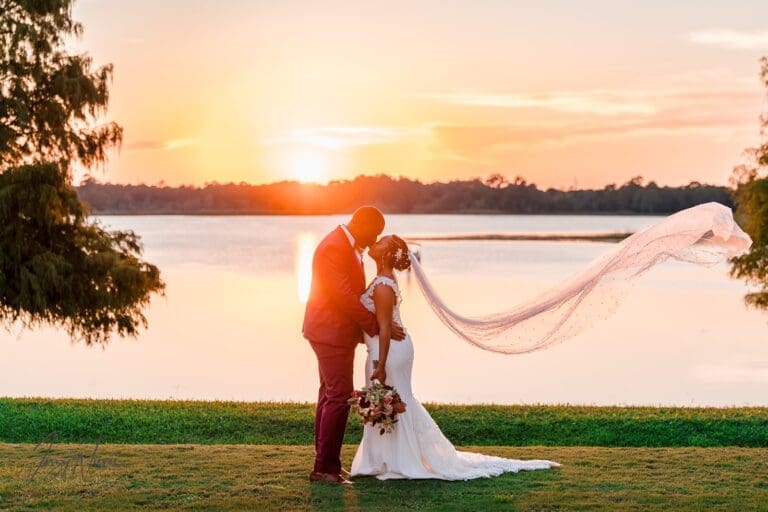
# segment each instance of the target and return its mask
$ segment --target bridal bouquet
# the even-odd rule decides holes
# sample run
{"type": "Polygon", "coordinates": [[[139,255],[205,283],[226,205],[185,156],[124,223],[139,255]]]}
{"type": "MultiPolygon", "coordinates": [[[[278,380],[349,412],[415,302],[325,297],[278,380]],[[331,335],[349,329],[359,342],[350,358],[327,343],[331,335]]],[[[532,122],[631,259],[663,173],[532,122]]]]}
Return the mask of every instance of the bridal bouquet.
{"type": "Polygon", "coordinates": [[[405,412],[405,405],[394,387],[382,384],[379,380],[374,380],[371,385],[361,390],[354,390],[348,401],[355,409],[364,424],[368,424],[375,427],[379,426],[381,435],[391,432],[397,420],[397,414],[405,412]]]}

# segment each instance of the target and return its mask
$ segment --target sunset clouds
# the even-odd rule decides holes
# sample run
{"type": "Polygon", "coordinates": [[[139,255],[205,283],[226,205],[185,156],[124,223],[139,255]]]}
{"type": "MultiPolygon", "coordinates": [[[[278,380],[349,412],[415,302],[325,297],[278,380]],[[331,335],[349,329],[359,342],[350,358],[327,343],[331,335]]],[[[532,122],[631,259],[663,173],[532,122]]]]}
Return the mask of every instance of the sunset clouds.
{"type": "MultiPolygon", "coordinates": [[[[528,120],[502,125],[463,125],[445,124],[434,126],[434,133],[442,143],[454,149],[460,148],[463,153],[506,147],[552,143],[573,143],[586,138],[609,138],[658,135],[665,136],[711,133],[724,133],[746,129],[754,129],[754,120],[748,118],[756,98],[755,90],[749,88],[716,90],[694,89],[663,90],[589,91],[582,93],[562,93],[534,95],[510,95],[503,98],[529,98],[520,102],[492,101],[497,95],[472,95],[473,98],[488,98],[461,104],[469,106],[555,110],[571,114],[584,114],[576,118],[564,116],[557,122],[536,123],[528,120]]],[[[457,96],[435,95],[450,102],[457,96]]],[[[536,115],[527,115],[528,119],[535,119],[536,115]]]]}
{"type": "Polygon", "coordinates": [[[412,129],[386,126],[329,126],[327,127],[295,129],[290,131],[286,134],[265,139],[265,144],[286,144],[305,145],[334,150],[338,150],[354,146],[375,144],[394,143],[406,137],[418,134],[421,130],[417,128],[412,129]]]}
{"type": "Polygon", "coordinates": [[[768,50],[768,29],[760,31],[741,31],[726,29],[709,30],[692,32],[689,37],[691,42],[734,49],[751,49],[768,50]]]}
{"type": "Polygon", "coordinates": [[[409,140],[427,146],[433,159],[460,157],[464,162],[503,165],[507,153],[522,149],[579,143],[588,140],[616,141],[630,137],[674,137],[697,136],[734,137],[755,131],[754,106],[759,96],[753,87],[646,90],[599,90],[579,92],[527,93],[439,93],[419,95],[421,101],[443,103],[466,108],[465,117],[477,120],[465,123],[432,121],[412,127],[392,126],[329,126],[297,129],[265,140],[265,144],[281,144],[339,150],[357,146],[400,143],[409,140]],[[483,123],[482,118],[489,110],[506,111],[510,121],[504,123],[483,123]],[[559,113],[557,120],[538,121],[541,110],[559,113]]]}
{"type": "Polygon", "coordinates": [[[174,150],[197,144],[198,140],[194,138],[185,138],[181,139],[161,140],[142,140],[130,143],[126,146],[126,150],[174,150]]]}
{"type": "Polygon", "coordinates": [[[636,114],[655,114],[654,106],[649,102],[643,102],[642,95],[638,96],[629,91],[570,91],[568,92],[513,94],[485,93],[436,93],[424,97],[434,101],[457,105],[479,107],[520,109],[527,108],[537,108],[546,109],[569,113],[587,113],[599,115],[612,116],[629,113],[636,114]]]}

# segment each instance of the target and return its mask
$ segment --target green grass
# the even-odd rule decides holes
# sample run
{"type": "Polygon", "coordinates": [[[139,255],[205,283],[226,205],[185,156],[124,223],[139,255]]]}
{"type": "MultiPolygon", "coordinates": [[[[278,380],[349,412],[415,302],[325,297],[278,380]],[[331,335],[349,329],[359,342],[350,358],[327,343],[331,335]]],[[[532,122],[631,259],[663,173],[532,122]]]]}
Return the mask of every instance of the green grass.
{"type": "MultiPolygon", "coordinates": [[[[56,509],[74,511],[156,509],[173,510],[423,510],[648,511],[707,511],[764,510],[768,507],[768,448],[746,448],[469,447],[474,451],[515,458],[546,458],[562,462],[562,469],[522,473],[462,482],[424,480],[383,482],[370,478],[358,478],[352,489],[307,482],[307,473],[313,459],[312,446],[232,445],[107,445],[99,447],[96,458],[100,463],[82,473],[62,475],[58,464],[45,467],[30,481],[28,477],[44,456],[33,444],[0,444],[0,507],[19,511],[56,509]]],[[[48,460],[60,462],[92,454],[93,446],[72,444],[54,445],[48,460]]],[[[347,444],[343,451],[343,461],[348,465],[356,447],[347,444]]]]}
{"type": "MultiPolygon", "coordinates": [[[[0,398],[0,442],[33,443],[55,431],[58,441],[88,443],[100,440],[106,443],[151,444],[262,444],[313,445],[313,423],[314,405],[305,403],[168,401],[49,399],[35,398],[22,399],[0,398]]],[[[723,446],[768,447],[768,408],[677,408],[615,407],[456,405],[424,404],[447,436],[457,445],[562,446],[710,447],[723,446]]],[[[345,441],[351,444],[357,443],[361,436],[361,427],[357,418],[351,418],[345,441]]]]}
{"type": "MultiPolygon", "coordinates": [[[[313,404],[289,403],[42,399],[0,398],[0,510],[120,510],[143,509],[188,510],[584,510],[768,510],[768,408],[675,408],[459,405],[425,404],[449,439],[474,451],[515,458],[545,458],[563,463],[562,469],[516,474],[465,482],[421,481],[382,481],[360,477],[352,490],[307,482],[313,459],[313,404]],[[54,445],[35,445],[42,439],[49,439],[56,432],[54,445]]],[[[358,420],[351,418],[342,456],[348,468],[361,432],[358,420]]]]}

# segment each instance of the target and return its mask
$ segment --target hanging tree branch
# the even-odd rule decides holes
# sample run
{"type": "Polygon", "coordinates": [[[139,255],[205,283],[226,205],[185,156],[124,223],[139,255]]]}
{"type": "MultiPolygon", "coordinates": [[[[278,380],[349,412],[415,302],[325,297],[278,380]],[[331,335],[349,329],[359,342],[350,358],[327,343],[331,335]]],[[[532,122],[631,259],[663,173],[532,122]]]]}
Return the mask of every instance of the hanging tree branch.
{"type": "Polygon", "coordinates": [[[109,232],[88,219],[86,209],[71,186],[71,169],[75,164],[87,168],[106,163],[109,150],[122,144],[122,128],[114,122],[97,123],[107,110],[113,69],[111,64],[94,69],[91,58],[85,54],[73,55],[66,51],[65,40],[82,35],[83,27],[71,18],[73,0],[0,0],[0,321],[8,326],[16,322],[28,327],[47,324],[63,327],[73,339],[82,339],[89,343],[106,342],[112,334],[135,335],[147,323],[143,311],[153,293],[162,293],[164,286],[157,267],[141,260],[142,249],[139,238],[132,232],[109,232]]]}

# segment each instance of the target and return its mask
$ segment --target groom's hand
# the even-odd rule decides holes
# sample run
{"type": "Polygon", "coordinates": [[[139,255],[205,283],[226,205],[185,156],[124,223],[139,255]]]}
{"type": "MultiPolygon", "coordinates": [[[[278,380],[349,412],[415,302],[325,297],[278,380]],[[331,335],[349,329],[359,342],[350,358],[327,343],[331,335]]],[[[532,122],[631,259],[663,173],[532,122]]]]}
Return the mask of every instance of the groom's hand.
{"type": "Polygon", "coordinates": [[[401,341],[405,339],[405,332],[402,326],[395,322],[393,322],[391,328],[391,339],[397,341],[401,341]]]}

